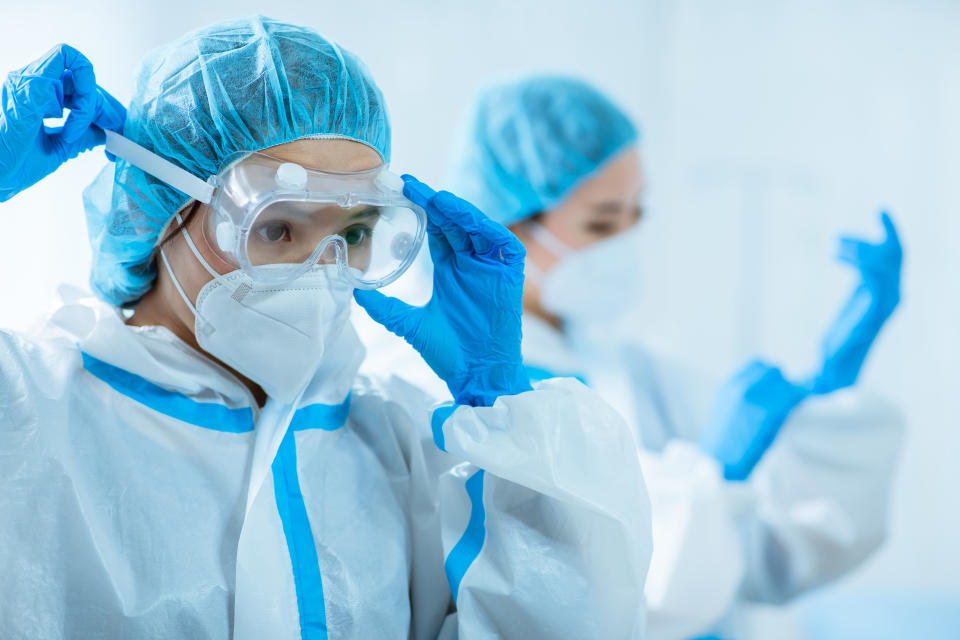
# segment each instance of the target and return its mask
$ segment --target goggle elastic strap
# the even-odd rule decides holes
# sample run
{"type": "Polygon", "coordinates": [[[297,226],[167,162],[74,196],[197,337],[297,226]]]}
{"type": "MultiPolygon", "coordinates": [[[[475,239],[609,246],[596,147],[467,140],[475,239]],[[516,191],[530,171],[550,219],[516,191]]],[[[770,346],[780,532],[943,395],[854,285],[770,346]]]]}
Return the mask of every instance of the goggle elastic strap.
{"type": "Polygon", "coordinates": [[[212,198],[214,190],[213,186],[140,145],[111,130],[105,130],[106,140],[106,151],[124,160],[196,200],[205,204],[209,204],[212,198]]]}

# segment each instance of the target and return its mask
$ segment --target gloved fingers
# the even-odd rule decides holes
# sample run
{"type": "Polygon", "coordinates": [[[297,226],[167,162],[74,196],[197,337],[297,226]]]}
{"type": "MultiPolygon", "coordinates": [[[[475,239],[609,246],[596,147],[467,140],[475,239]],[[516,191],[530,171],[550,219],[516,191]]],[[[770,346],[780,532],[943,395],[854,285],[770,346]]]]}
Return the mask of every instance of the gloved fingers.
{"type": "Polygon", "coordinates": [[[469,202],[447,191],[441,191],[435,197],[432,204],[437,213],[441,214],[440,226],[446,231],[459,237],[465,235],[469,242],[474,253],[494,258],[513,264],[521,262],[526,252],[521,242],[505,227],[489,218],[469,202]]]}
{"type": "Polygon", "coordinates": [[[426,210],[432,198],[436,195],[436,191],[410,174],[403,174],[401,177],[404,182],[403,193],[405,197],[426,210]]]}
{"type": "MultiPolygon", "coordinates": [[[[126,109],[122,103],[98,85],[98,92],[102,98],[102,105],[98,114],[94,117],[92,129],[99,132],[96,136],[100,141],[93,145],[105,144],[105,136],[102,131],[109,130],[122,134],[126,117],[126,109]]],[[[116,156],[105,151],[105,155],[111,162],[116,161],[116,156]]]]}
{"type": "Polygon", "coordinates": [[[837,258],[841,261],[851,264],[855,266],[859,266],[861,262],[876,246],[859,238],[851,236],[845,236],[840,238],[838,246],[837,258]]]}
{"type": "Polygon", "coordinates": [[[111,130],[122,134],[124,125],[126,118],[126,109],[122,103],[101,87],[97,86],[97,91],[101,99],[100,109],[94,118],[93,124],[103,130],[111,130]]]}
{"type": "Polygon", "coordinates": [[[507,263],[514,264],[522,262],[526,250],[516,237],[504,227],[486,216],[472,204],[447,191],[434,192],[411,176],[404,174],[405,186],[405,194],[415,202],[420,199],[418,203],[426,209],[431,222],[443,233],[453,250],[460,252],[469,251],[480,255],[493,256],[507,263]]]}
{"type": "Polygon", "coordinates": [[[437,209],[435,203],[437,192],[411,175],[403,174],[404,187],[403,192],[406,197],[426,211],[428,217],[427,222],[427,229],[432,241],[431,248],[435,245],[441,246],[445,244],[455,251],[465,251],[469,246],[469,240],[456,230],[454,226],[450,225],[444,212],[437,209]]]}
{"type": "Polygon", "coordinates": [[[898,261],[902,258],[902,248],[896,228],[891,217],[886,211],[880,213],[880,219],[884,229],[885,237],[880,243],[872,243],[855,236],[842,236],[840,240],[838,256],[842,261],[857,265],[862,261],[868,264],[876,264],[877,260],[898,261]]]}
{"type": "Polygon", "coordinates": [[[68,145],[68,152],[70,157],[74,157],[80,153],[87,151],[101,145],[104,145],[106,141],[104,130],[94,126],[90,127],[83,131],[79,139],[68,145]]]}
{"type": "Polygon", "coordinates": [[[428,245],[432,261],[436,264],[437,262],[446,258],[454,251],[440,227],[434,223],[430,218],[427,222],[428,245]]]}
{"type": "Polygon", "coordinates": [[[508,229],[499,223],[485,216],[481,226],[481,232],[490,244],[489,254],[497,253],[492,257],[496,257],[506,264],[513,265],[523,264],[526,256],[526,249],[520,240],[508,229]]]}
{"type": "Polygon", "coordinates": [[[469,252],[475,255],[489,257],[510,264],[517,264],[522,262],[525,255],[525,249],[516,237],[503,226],[487,217],[473,205],[449,192],[442,191],[437,194],[432,203],[434,214],[441,219],[439,224],[456,250],[469,252]]]}
{"type": "Polygon", "coordinates": [[[762,379],[773,371],[777,371],[776,367],[758,359],[754,359],[746,364],[735,374],[731,380],[736,381],[736,385],[751,384],[762,379]]]}
{"type": "Polygon", "coordinates": [[[459,253],[486,253],[489,249],[489,242],[478,234],[480,223],[479,212],[457,197],[446,191],[440,191],[431,199],[427,212],[444,234],[451,247],[459,253]]]}
{"type": "MultiPolygon", "coordinates": [[[[88,96],[96,90],[96,82],[92,64],[84,55],[74,48],[65,44],[58,44],[42,57],[25,67],[19,74],[22,81],[28,85],[29,100],[43,104],[44,117],[61,117],[64,106],[70,108],[67,103],[71,96],[88,96]]],[[[75,128],[81,131],[83,127],[71,124],[65,139],[72,141],[79,137],[79,131],[74,133],[75,128]]]]}
{"type": "Polygon", "coordinates": [[[889,251],[894,252],[898,255],[902,255],[902,245],[900,241],[899,234],[893,221],[888,212],[882,210],[881,215],[881,222],[884,228],[886,236],[883,244],[889,251]]]}
{"type": "Polygon", "coordinates": [[[408,304],[398,299],[390,297],[376,290],[354,289],[354,298],[373,320],[400,337],[405,338],[414,330],[419,309],[408,304]]]}
{"type": "Polygon", "coordinates": [[[841,239],[838,254],[838,260],[852,265],[864,272],[879,276],[899,271],[901,257],[898,251],[892,250],[886,245],[873,244],[854,237],[846,237],[841,239]]]}
{"type": "Polygon", "coordinates": [[[82,73],[69,68],[64,74],[64,106],[70,110],[61,134],[66,143],[71,144],[77,141],[91,125],[99,125],[100,121],[107,125],[100,128],[114,128],[121,126],[126,112],[119,103],[97,85],[92,67],[87,61],[82,73]]]}
{"type": "Polygon", "coordinates": [[[61,81],[67,69],[72,72],[72,84],[79,85],[82,91],[91,92],[96,83],[92,64],[85,56],[72,46],[61,43],[52,48],[42,56],[29,64],[20,71],[21,75],[27,77],[42,77],[52,80],[61,81]]]}

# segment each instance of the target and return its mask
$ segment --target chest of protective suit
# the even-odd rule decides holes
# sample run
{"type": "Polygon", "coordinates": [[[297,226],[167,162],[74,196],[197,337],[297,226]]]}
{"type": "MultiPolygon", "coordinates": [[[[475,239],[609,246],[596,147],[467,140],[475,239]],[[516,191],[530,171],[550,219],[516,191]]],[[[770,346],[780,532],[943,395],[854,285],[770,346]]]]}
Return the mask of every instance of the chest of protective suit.
{"type": "Polygon", "coordinates": [[[182,413],[203,404],[182,396],[158,396],[133,377],[105,380],[87,370],[79,357],[74,367],[24,375],[19,381],[43,380],[45,389],[19,394],[4,412],[4,458],[14,461],[2,474],[5,490],[0,499],[0,551],[6,568],[0,580],[0,613],[6,638],[71,637],[182,637],[199,638],[256,637],[255,630],[235,621],[234,607],[257,605],[256,615],[273,638],[296,637],[305,602],[318,609],[332,637],[351,638],[405,636],[408,623],[408,534],[402,509],[381,465],[351,429],[350,420],[334,429],[302,420],[284,447],[284,462],[275,464],[249,513],[245,513],[247,477],[254,434],[252,423],[243,424],[243,413],[217,404],[191,416],[182,413]],[[302,565],[311,545],[323,581],[304,585],[302,565]],[[237,557],[241,528],[249,528],[246,557],[237,557]]]}

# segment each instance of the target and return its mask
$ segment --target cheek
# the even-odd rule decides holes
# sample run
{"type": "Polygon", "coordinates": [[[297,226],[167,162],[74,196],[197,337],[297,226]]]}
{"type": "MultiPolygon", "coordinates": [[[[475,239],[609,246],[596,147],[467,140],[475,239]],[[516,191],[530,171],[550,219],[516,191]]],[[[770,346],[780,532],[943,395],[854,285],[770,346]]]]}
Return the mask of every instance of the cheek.
{"type": "Polygon", "coordinates": [[[541,221],[542,226],[568,247],[572,249],[582,248],[596,241],[596,236],[587,230],[588,217],[579,210],[573,207],[562,207],[545,214],[541,221]]]}

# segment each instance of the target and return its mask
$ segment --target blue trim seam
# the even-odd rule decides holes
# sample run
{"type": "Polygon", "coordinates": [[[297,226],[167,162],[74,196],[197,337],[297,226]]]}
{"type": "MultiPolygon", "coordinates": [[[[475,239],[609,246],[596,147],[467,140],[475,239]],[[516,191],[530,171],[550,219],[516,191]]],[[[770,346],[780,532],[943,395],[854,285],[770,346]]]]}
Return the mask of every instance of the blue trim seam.
{"type": "Polygon", "coordinates": [[[465,483],[465,488],[471,503],[471,513],[465,531],[446,559],[444,566],[451,592],[456,603],[461,582],[467,571],[478,556],[484,544],[486,535],[485,524],[485,509],[483,503],[483,485],[485,472],[481,469],[474,473],[465,483]]]}
{"type": "Polygon", "coordinates": [[[318,429],[326,431],[335,431],[342,427],[346,422],[351,404],[352,394],[348,394],[346,398],[342,403],[336,405],[316,404],[308,405],[298,408],[290,422],[290,429],[294,431],[300,431],[312,429],[318,429]]]}
{"type": "MultiPolygon", "coordinates": [[[[199,402],[180,393],[167,390],[137,375],[98,359],[81,351],[84,369],[118,392],[164,415],[202,428],[229,433],[246,433],[254,430],[253,410],[249,407],[231,408],[213,402],[199,402]]],[[[295,431],[314,429],[333,431],[345,425],[351,401],[351,394],[343,402],[337,405],[315,404],[300,407],[294,414],[290,427],[295,431]]]]}
{"type": "Polygon", "coordinates": [[[322,579],[315,543],[297,473],[295,433],[291,428],[285,434],[272,466],[276,504],[281,521],[290,557],[296,595],[300,629],[300,639],[305,640],[327,640],[327,628],[322,579]]]}
{"type": "Polygon", "coordinates": [[[139,376],[107,363],[81,351],[84,369],[120,393],[166,416],[203,428],[230,433],[243,433],[252,431],[254,427],[253,413],[251,408],[230,408],[220,404],[208,402],[199,402],[180,393],[167,390],[154,384],[139,376]]]}
{"type": "Polygon", "coordinates": [[[443,432],[443,425],[448,418],[455,412],[459,405],[453,404],[449,405],[444,405],[436,408],[433,413],[431,419],[431,428],[435,445],[446,453],[445,442],[445,438],[443,432]]]}
{"type": "MultiPolygon", "coordinates": [[[[334,431],[345,425],[352,397],[349,393],[345,401],[337,405],[314,404],[297,409],[291,421],[290,428],[283,438],[272,467],[276,502],[291,560],[302,640],[326,640],[327,632],[322,580],[316,548],[297,473],[295,432],[313,429],[334,431]]],[[[182,394],[164,389],[141,377],[109,364],[81,351],[84,368],[118,392],[160,413],[193,425],[223,432],[240,433],[253,431],[253,414],[250,408],[232,409],[219,404],[198,402],[182,394]]]]}
{"type": "Polygon", "coordinates": [[[538,382],[547,379],[561,377],[568,377],[577,379],[585,385],[589,386],[584,376],[579,374],[569,373],[559,374],[538,366],[526,364],[524,366],[530,378],[531,382],[538,382]]]}
{"type": "Polygon", "coordinates": [[[272,467],[276,504],[281,521],[291,561],[302,640],[327,640],[327,631],[322,576],[313,533],[298,477],[295,432],[310,429],[334,431],[343,426],[347,420],[351,399],[349,393],[345,401],[337,405],[312,404],[299,409],[295,414],[279,448],[272,467]]]}

